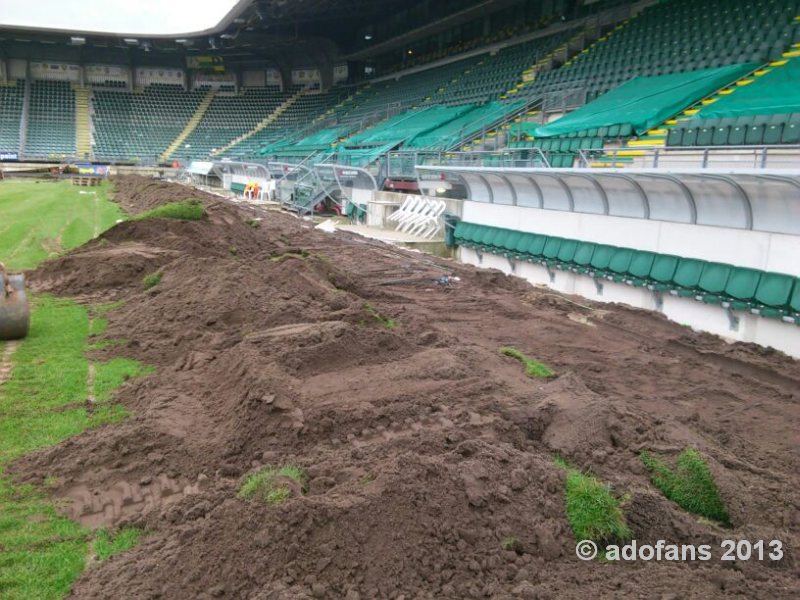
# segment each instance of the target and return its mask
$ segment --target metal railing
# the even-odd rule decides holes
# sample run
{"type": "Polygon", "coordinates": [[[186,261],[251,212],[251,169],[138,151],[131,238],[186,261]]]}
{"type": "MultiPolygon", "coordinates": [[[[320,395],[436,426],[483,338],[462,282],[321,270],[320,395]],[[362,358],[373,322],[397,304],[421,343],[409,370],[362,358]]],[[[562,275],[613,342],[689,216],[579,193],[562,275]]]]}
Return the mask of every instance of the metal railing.
{"type": "Polygon", "coordinates": [[[456,152],[436,151],[395,151],[387,154],[387,177],[391,179],[412,179],[417,177],[416,166],[445,166],[511,168],[550,168],[550,163],[545,152],[537,148],[513,149],[493,151],[456,152]]]}
{"type": "Polygon", "coordinates": [[[678,170],[683,169],[790,169],[800,170],[800,145],[752,145],[750,146],[729,146],[626,148],[589,150],[583,149],[578,151],[578,167],[583,168],[600,167],[604,166],[620,168],[629,167],[655,169],[661,168],[678,170]]]}

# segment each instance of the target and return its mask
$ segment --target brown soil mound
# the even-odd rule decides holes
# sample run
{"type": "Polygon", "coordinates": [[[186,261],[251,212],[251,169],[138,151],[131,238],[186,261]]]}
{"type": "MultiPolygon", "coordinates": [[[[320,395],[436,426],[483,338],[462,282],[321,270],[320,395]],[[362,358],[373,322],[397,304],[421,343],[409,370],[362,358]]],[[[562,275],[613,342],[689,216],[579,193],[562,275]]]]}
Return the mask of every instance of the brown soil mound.
{"type": "Polygon", "coordinates": [[[194,189],[185,188],[158,180],[132,175],[118,175],[113,180],[115,190],[114,201],[121,205],[130,215],[146,211],[171,202],[193,199],[213,201],[218,200],[216,196],[194,189]]]}
{"type": "MultiPolygon", "coordinates": [[[[116,397],[136,415],[123,424],[89,432],[17,464],[18,478],[37,483],[55,474],[69,513],[89,526],[139,525],[151,532],[136,549],[91,567],[73,588],[75,598],[412,599],[797,597],[796,550],[800,537],[798,446],[800,364],[785,357],[695,334],[648,313],[614,307],[584,309],[573,302],[506,277],[339,234],[327,235],[288,215],[268,213],[258,229],[245,222],[250,215],[213,198],[205,222],[185,223],[156,220],[120,225],[78,251],[42,267],[34,276],[36,288],[68,295],[127,301],[111,318],[107,337],[129,340],[122,353],[159,367],[156,375],[126,384],[116,397]],[[564,474],[552,461],[557,452],[631,496],[625,512],[639,543],[716,543],[725,538],[782,540],[788,555],[779,564],[713,561],[693,564],[580,562],[564,512],[564,474]],[[734,524],[728,531],[683,512],[653,489],[637,455],[643,448],[672,455],[691,445],[708,456],[734,524]],[[262,465],[297,465],[308,472],[307,490],[275,506],[244,501],[236,495],[245,476],[262,465]],[[559,376],[547,381],[526,378],[520,364],[497,351],[510,344],[551,366],[559,376]],[[161,283],[145,292],[140,278],[161,271],[161,283]],[[435,278],[455,272],[462,281],[437,286],[435,278]],[[391,329],[372,314],[373,310],[397,325],[391,329]],[[503,549],[506,538],[518,540],[512,549],[503,549]]],[[[198,196],[183,187],[119,179],[116,198],[139,198],[156,188],[159,201],[198,196]]]]}

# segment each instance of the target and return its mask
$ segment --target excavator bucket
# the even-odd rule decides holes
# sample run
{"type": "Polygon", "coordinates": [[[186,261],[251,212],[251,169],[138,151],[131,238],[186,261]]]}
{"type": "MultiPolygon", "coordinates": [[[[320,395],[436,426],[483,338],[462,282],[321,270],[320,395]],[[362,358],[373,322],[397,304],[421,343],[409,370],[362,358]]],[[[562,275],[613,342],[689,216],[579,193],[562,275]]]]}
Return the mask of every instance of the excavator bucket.
{"type": "Polygon", "coordinates": [[[24,275],[9,275],[0,270],[0,340],[14,340],[23,338],[28,334],[30,319],[30,311],[24,287],[24,275]]]}

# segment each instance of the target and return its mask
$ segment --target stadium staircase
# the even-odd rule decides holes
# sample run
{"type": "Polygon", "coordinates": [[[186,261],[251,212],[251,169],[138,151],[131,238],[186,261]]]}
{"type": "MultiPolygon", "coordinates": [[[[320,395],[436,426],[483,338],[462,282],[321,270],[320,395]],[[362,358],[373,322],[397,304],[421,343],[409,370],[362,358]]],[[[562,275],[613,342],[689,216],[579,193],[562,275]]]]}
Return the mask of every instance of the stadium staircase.
{"type": "Polygon", "coordinates": [[[196,128],[202,119],[212,102],[216,94],[216,90],[211,86],[207,91],[194,113],[178,136],[167,148],[160,156],[160,160],[164,162],[170,159],[173,154],[179,149],[184,142],[196,128]]]}
{"type": "Polygon", "coordinates": [[[289,97],[282,103],[270,114],[260,121],[254,128],[239,136],[214,152],[212,152],[212,156],[217,156],[222,155],[236,146],[254,136],[276,121],[282,114],[290,109],[304,94],[304,90],[302,89],[289,97]]]}
{"type": "Polygon", "coordinates": [[[91,131],[90,98],[91,92],[89,88],[76,86],[74,87],[75,99],[75,116],[76,138],[76,154],[79,159],[91,159],[92,150],[91,141],[91,131]]]}

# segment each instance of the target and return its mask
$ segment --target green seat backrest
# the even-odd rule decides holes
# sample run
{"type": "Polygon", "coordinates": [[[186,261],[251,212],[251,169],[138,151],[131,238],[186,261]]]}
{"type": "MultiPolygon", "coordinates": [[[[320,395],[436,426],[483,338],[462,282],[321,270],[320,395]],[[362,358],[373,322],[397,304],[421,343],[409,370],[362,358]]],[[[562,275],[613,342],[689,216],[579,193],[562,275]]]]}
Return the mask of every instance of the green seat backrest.
{"type": "Polygon", "coordinates": [[[618,248],[614,253],[609,263],[608,267],[610,271],[621,274],[628,272],[634,254],[634,250],[627,248],[618,248]]]}
{"type": "Polygon", "coordinates": [[[644,278],[648,276],[651,272],[656,255],[651,252],[639,251],[635,251],[628,271],[633,277],[644,278]]]}
{"type": "Polygon", "coordinates": [[[714,294],[718,294],[724,291],[733,266],[720,263],[707,263],[704,267],[697,287],[708,293],[714,294]]]}
{"type": "Polygon", "coordinates": [[[578,247],[579,243],[577,240],[567,239],[562,242],[557,256],[558,260],[566,263],[568,262],[572,262],[578,247]]]}
{"type": "Polygon", "coordinates": [[[481,226],[482,230],[476,238],[476,242],[481,245],[490,246],[496,234],[496,229],[491,227],[485,226],[481,226]]]}
{"type": "Polygon", "coordinates": [[[525,248],[521,251],[532,256],[541,256],[547,239],[546,236],[538,234],[529,234],[525,248]]]}
{"type": "Polygon", "coordinates": [[[734,298],[741,300],[749,300],[753,298],[759,283],[761,272],[753,269],[735,267],[732,271],[725,289],[725,293],[734,298]]]}
{"type": "Polygon", "coordinates": [[[702,271],[705,265],[704,261],[693,259],[680,259],[673,278],[673,282],[677,285],[684,288],[694,288],[698,285],[702,271]]]}
{"type": "Polygon", "coordinates": [[[652,269],[650,272],[650,278],[656,281],[664,283],[672,281],[679,261],[679,257],[668,255],[657,255],[653,263],[652,269]]]}
{"type": "Polygon", "coordinates": [[[608,266],[613,256],[616,249],[614,246],[601,245],[597,245],[594,252],[590,263],[593,268],[600,269],[606,269],[608,266]]]}
{"type": "Polygon", "coordinates": [[[775,273],[764,273],[761,278],[755,294],[755,300],[762,304],[775,307],[786,306],[789,302],[792,289],[795,284],[795,280],[792,276],[775,273]]]}
{"type": "Polygon", "coordinates": [[[595,250],[595,244],[590,242],[580,242],[573,257],[572,261],[576,264],[583,266],[589,265],[593,254],[595,250]]]}
{"type": "Polygon", "coordinates": [[[454,237],[458,240],[466,240],[471,227],[471,224],[462,221],[457,223],[454,232],[454,237]]]}
{"type": "Polygon", "coordinates": [[[783,133],[781,139],[781,143],[791,144],[795,144],[800,143],[800,124],[795,122],[791,122],[786,124],[784,128],[783,133]]]}
{"type": "Polygon", "coordinates": [[[795,279],[794,289],[789,304],[790,308],[795,311],[800,312],[800,277],[795,279]]]}
{"type": "Polygon", "coordinates": [[[505,248],[506,241],[510,235],[512,231],[505,229],[500,229],[495,229],[495,234],[491,240],[491,245],[497,248],[505,248]]]}
{"type": "Polygon", "coordinates": [[[562,243],[562,238],[556,237],[548,237],[543,250],[542,254],[547,258],[553,259],[557,257],[560,248],[562,243]]]}
{"type": "Polygon", "coordinates": [[[515,246],[512,250],[519,253],[526,253],[528,248],[533,239],[535,234],[527,233],[522,233],[515,246]]]}
{"type": "Polygon", "coordinates": [[[524,234],[518,231],[511,231],[507,237],[502,247],[507,250],[514,251],[520,239],[524,234]]]}
{"type": "Polygon", "coordinates": [[[473,243],[478,242],[479,238],[483,235],[484,230],[483,226],[476,224],[468,224],[468,228],[465,234],[465,239],[473,243]]]}

